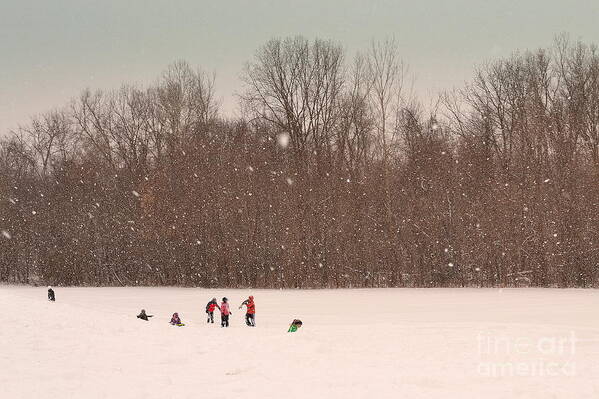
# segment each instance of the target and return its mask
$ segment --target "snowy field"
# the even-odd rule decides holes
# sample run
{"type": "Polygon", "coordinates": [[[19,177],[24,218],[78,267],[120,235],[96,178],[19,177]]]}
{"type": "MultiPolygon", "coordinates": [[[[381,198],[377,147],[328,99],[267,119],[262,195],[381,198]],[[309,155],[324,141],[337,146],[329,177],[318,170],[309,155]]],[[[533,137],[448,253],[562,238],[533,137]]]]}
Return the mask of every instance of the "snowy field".
{"type": "Polygon", "coordinates": [[[293,291],[255,290],[257,328],[245,327],[242,312],[237,307],[250,291],[165,288],[56,288],[57,303],[46,301],[46,288],[0,286],[0,397],[5,398],[429,398],[599,398],[599,290],[505,289],[406,289],[293,291]],[[206,324],[204,308],[210,298],[228,296],[233,309],[232,326],[228,329],[206,324]],[[293,317],[302,319],[305,326],[296,333],[285,332],[293,317]],[[178,311],[186,327],[169,326],[171,313],[178,311]],[[142,307],[155,316],[148,323],[135,318],[142,307]]]}

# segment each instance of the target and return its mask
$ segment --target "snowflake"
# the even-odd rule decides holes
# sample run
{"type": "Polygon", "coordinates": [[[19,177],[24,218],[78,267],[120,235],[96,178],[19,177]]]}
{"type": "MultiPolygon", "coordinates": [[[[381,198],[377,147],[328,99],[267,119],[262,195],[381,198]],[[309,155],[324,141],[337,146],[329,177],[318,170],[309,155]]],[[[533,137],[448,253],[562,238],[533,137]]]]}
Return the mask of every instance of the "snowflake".
{"type": "Polygon", "coordinates": [[[286,149],[289,145],[290,137],[288,133],[281,133],[276,136],[277,143],[281,148],[286,149]]]}

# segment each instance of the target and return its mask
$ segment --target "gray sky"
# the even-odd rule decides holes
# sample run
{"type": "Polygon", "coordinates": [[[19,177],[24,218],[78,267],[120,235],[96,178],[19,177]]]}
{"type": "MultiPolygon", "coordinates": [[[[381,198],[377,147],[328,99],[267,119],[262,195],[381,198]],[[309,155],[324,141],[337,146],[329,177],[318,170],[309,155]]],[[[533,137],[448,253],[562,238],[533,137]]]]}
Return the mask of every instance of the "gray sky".
{"type": "Polygon", "coordinates": [[[217,91],[226,112],[232,112],[236,104],[232,93],[240,89],[239,74],[244,63],[251,58],[258,47],[270,38],[299,34],[340,41],[350,53],[367,46],[371,40],[394,36],[399,43],[402,56],[416,76],[415,88],[420,95],[429,96],[437,90],[459,86],[471,76],[475,64],[522,49],[549,46],[557,33],[568,32],[573,39],[599,43],[599,0],[409,0],[358,1],[354,0],[211,0],[156,1],[152,0],[0,0],[0,135],[26,121],[29,116],[61,106],[86,87],[108,89],[116,88],[125,82],[142,84],[153,81],[169,63],[182,59],[216,74],[217,91]]]}

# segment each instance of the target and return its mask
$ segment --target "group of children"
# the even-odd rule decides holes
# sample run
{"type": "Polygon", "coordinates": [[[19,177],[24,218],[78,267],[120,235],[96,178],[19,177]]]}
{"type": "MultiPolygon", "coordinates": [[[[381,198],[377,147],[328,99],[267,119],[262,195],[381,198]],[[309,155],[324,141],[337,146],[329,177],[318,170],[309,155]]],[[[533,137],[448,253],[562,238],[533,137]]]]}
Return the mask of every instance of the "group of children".
{"type": "MultiPolygon", "coordinates": [[[[232,313],[229,306],[228,299],[229,298],[223,297],[220,306],[219,306],[215,297],[206,304],[207,323],[214,323],[214,313],[216,309],[219,309],[221,316],[221,327],[229,327],[229,317],[232,313]]],[[[255,327],[255,310],[254,297],[249,295],[249,298],[242,303],[239,307],[240,310],[244,305],[247,307],[246,314],[246,323],[248,326],[255,327]]]]}
{"type": "MultiPolygon", "coordinates": [[[[223,297],[220,306],[217,302],[216,298],[212,298],[206,306],[207,319],[207,323],[214,323],[214,313],[216,309],[219,309],[221,316],[221,327],[229,327],[229,316],[232,315],[227,298],[223,297]]],[[[245,321],[247,326],[255,327],[255,308],[254,297],[250,295],[239,307],[240,310],[243,306],[246,306],[246,310],[245,321]]],[[[288,332],[294,332],[303,325],[299,319],[294,319],[289,328],[288,332]]],[[[171,325],[184,326],[177,312],[175,312],[172,317],[170,323],[171,325]]],[[[154,315],[148,315],[143,308],[137,318],[147,321],[154,315]]],[[[48,301],[55,301],[55,293],[51,286],[48,286],[48,301]]]]}
{"type": "MultiPolygon", "coordinates": [[[[216,298],[212,298],[206,306],[207,319],[207,323],[214,323],[214,313],[216,309],[219,309],[221,316],[221,327],[229,327],[229,316],[232,315],[227,298],[223,297],[220,306],[217,302],[216,298]]],[[[255,327],[255,305],[253,296],[249,296],[239,307],[240,310],[245,305],[247,309],[245,318],[247,326],[255,327]]],[[[178,313],[174,313],[170,322],[171,325],[183,326],[186,325],[182,323],[178,313]]],[[[153,317],[153,315],[147,315],[143,308],[137,318],[148,321],[149,317],[153,317]]]]}

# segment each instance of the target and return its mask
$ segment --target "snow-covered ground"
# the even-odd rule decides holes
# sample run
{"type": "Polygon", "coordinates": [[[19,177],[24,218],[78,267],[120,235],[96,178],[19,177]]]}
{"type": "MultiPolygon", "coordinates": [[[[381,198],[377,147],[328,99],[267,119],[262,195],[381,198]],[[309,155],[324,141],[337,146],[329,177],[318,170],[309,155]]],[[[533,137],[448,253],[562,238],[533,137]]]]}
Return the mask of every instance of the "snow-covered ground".
{"type": "Polygon", "coordinates": [[[599,398],[599,290],[514,289],[404,289],[295,291],[251,290],[256,300],[258,326],[254,329],[244,326],[242,311],[236,308],[251,291],[167,288],[56,288],[57,303],[46,301],[46,288],[0,286],[0,397],[7,398],[368,398],[599,398]],[[204,308],[210,297],[228,296],[233,307],[232,326],[228,329],[206,324],[204,308]],[[292,318],[300,318],[305,326],[296,333],[286,332],[292,318]],[[169,326],[171,313],[178,311],[186,327],[169,326]],[[135,318],[141,308],[156,316],[147,323],[135,318]]]}

